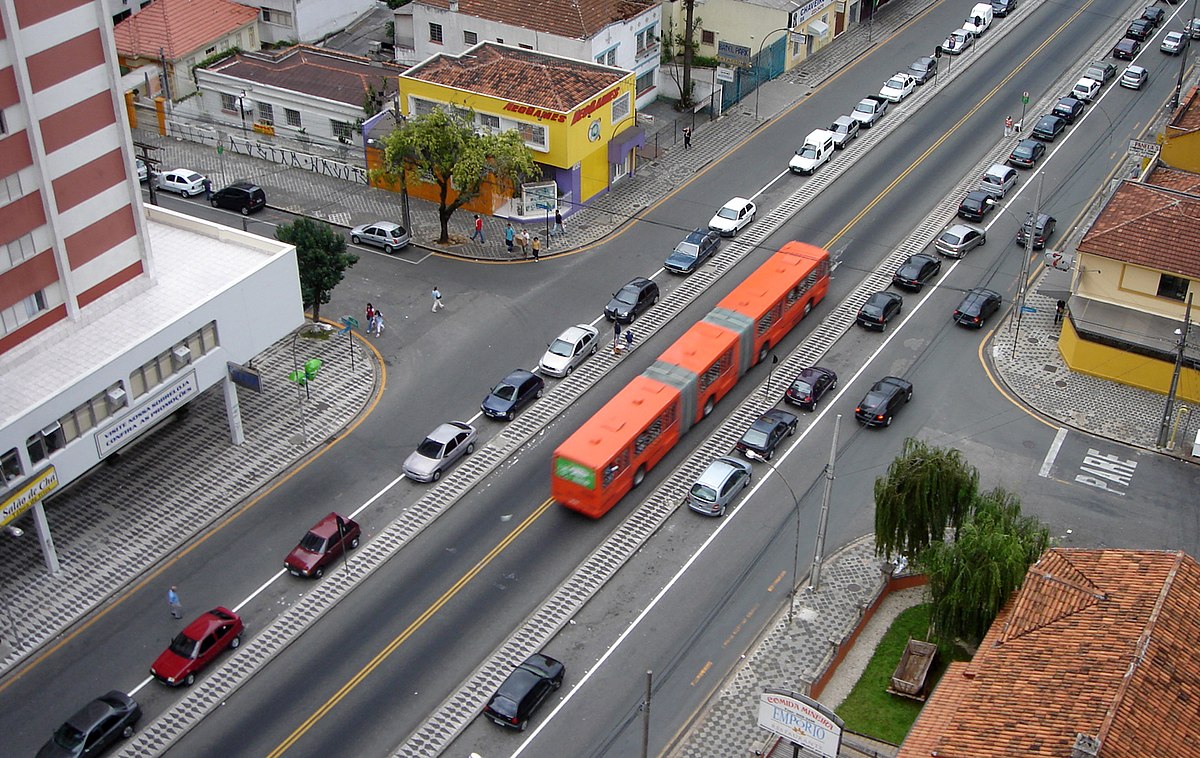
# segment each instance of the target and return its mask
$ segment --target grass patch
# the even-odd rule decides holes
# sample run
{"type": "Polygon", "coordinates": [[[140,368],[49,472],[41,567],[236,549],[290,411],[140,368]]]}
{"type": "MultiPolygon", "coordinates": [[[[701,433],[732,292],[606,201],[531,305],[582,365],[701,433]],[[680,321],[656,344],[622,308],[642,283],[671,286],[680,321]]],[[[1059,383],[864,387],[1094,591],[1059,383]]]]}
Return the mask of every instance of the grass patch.
{"type": "MultiPolygon", "coordinates": [[[[903,741],[920,711],[923,703],[892,695],[886,692],[909,638],[926,639],[929,625],[930,605],[922,604],[905,610],[898,615],[880,642],[864,672],[850,694],[837,710],[847,729],[895,744],[903,741]]],[[[949,652],[942,648],[929,675],[927,692],[931,691],[943,674],[950,660],[970,660],[960,648],[949,652]]]]}

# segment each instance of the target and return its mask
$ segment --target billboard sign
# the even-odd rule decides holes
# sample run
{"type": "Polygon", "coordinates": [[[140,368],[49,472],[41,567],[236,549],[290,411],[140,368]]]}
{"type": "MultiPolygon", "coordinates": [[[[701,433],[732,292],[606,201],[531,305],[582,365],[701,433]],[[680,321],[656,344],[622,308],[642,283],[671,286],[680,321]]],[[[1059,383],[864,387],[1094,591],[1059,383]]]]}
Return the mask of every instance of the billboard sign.
{"type": "Polygon", "coordinates": [[[779,690],[766,690],[760,697],[758,713],[758,725],[795,744],[825,758],[836,758],[840,747],[843,723],[836,714],[817,701],[797,694],[779,690]]]}

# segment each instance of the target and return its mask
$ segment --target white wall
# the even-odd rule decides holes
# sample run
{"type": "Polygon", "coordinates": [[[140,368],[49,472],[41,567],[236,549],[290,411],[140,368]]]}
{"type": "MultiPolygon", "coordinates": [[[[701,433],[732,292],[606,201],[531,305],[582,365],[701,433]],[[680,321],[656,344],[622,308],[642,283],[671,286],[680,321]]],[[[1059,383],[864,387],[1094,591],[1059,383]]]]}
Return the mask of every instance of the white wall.
{"type": "Polygon", "coordinates": [[[303,42],[312,42],[343,29],[375,6],[374,0],[234,0],[241,4],[253,7],[271,9],[291,15],[291,26],[286,26],[276,23],[261,22],[261,33],[263,41],[273,43],[291,40],[303,42]]]}

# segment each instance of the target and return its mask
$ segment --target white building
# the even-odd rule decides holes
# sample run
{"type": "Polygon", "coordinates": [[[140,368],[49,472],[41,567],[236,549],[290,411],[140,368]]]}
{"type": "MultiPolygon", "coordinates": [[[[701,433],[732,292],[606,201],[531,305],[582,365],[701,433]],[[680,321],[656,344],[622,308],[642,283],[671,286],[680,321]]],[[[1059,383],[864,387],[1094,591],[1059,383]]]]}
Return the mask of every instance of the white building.
{"type": "MultiPolygon", "coordinates": [[[[258,9],[261,38],[263,42],[274,44],[289,41],[310,42],[318,40],[345,28],[376,6],[375,0],[234,0],[240,4],[258,9]]],[[[153,0],[103,0],[104,7],[114,24],[150,6],[153,0]]]]}

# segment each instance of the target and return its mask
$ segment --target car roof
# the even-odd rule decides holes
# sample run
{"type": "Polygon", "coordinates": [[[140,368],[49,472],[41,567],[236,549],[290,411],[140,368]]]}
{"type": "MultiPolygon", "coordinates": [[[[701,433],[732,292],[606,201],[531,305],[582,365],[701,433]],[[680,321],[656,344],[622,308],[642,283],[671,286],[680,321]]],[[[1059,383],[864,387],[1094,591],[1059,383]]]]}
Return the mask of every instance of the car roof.
{"type": "MultiPolygon", "coordinates": [[[[328,538],[337,533],[337,512],[331,512],[309,529],[309,532],[323,538],[328,538]]],[[[346,517],[342,517],[344,525],[349,525],[354,522],[346,517]]]]}
{"type": "Polygon", "coordinates": [[[721,456],[710,462],[708,466],[696,480],[696,484],[701,484],[716,488],[727,479],[733,471],[745,471],[747,467],[743,462],[729,456],[721,456]]]}
{"type": "Polygon", "coordinates": [[[726,208],[740,208],[751,202],[745,198],[739,197],[734,197],[727,202],[723,207],[726,208]]]}
{"type": "Polygon", "coordinates": [[[891,376],[886,376],[875,383],[873,389],[896,388],[901,390],[905,389],[910,385],[907,381],[899,377],[891,376]]]}
{"type": "Polygon", "coordinates": [[[560,334],[559,338],[571,342],[577,341],[581,337],[586,334],[590,334],[594,335],[598,333],[597,329],[589,325],[579,324],[567,328],[560,334]]]}
{"type": "Polygon", "coordinates": [[[902,297],[898,294],[887,290],[883,290],[872,294],[868,299],[867,303],[883,300],[889,301],[902,300],[902,297]]]}
{"type": "Polygon", "coordinates": [[[204,613],[185,628],[182,633],[192,639],[199,640],[208,635],[218,627],[237,619],[236,615],[222,607],[217,607],[204,613]]]}
{"type": "Polygon", "coordinates": [[[964,298],[964,302],[974,299],[986,297],[990,297],[996,299],[1002,299],[1000,294],[998,292],[985,288],[973,288],[967,292],[964,298]]]}
{"type": "Polygon", "coordinates": [[[1135,73],[1144,74],[1147,70],[1143,67],[1135,64],[1131,64],[1127,66],[1124,73],[1135,73]]]}
{"type": "Polygon", "coordinates": [[[848,125],[855,123],[857,123],[855,119],[847,115],[841,115],[834,120],[833,124],[837,124],[848,125]]]}
{"type": "Polygon", "coordinates": [[[978,231],[977,227],[972,226],[968,224],[956,223],[947,227],[942,233],[953,233],[961,237],[970,231],[978,231]]]}
{"type": "Polygon", "coordinates": [[[427,435],[428,439],[443,443],[447,442],[454,437],[464,431],[470,431],[455,423],[446,422],[441,424],[427,435]]]}
{"type": "Polygon", "coordinates": [[[260,189],[258,186],[251,182],[243,180],[239,180],[231,183],[225,189],[233,188],[244,189],[251,191],[256,189],[260,189]]]}
{"type": "Polygon", "coordinates": [[[88,734],[115,710],[113,706],[100,698],[95,698],[68,719],[66,723],[84,734],[88,734]]]}

